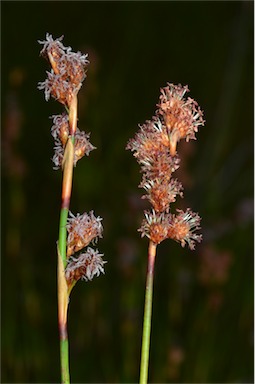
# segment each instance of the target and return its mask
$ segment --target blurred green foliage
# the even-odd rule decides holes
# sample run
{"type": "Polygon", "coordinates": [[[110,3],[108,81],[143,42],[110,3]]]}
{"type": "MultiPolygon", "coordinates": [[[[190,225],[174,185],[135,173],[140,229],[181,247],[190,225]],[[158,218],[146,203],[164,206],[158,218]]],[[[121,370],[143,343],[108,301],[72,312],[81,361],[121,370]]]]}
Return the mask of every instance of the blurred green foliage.
{"type": "Polygon", "coordinates": [[[183,160],[178,176],[185,189],[185,199],[177,201],[176,207],[190,207],[202,216],[203,243],[193,253],[168,240],[160,245],[156,262],[150,366],[150,382],[186,383],[253,382],[253,2],[237,1],[217,2],[24,2],[2,1],[2,18],[2,263],[1,382],[10,383],[41,382],[59,382],[59,356],[56,297],[56,247],[60,204],[61,172],[52,170],[53,141],[50,133],[51,121],[47,117],[62,112],[61,105],[54,101],[45,102],[43,94],[37,90],[37,83],[44,80],[47,63],[38,56],[41,48],[36,40],[44,40],[47,31],[57,38],[63,34],[65,45],[89,54],[90,64],[87,78],[79,95],[79,128],[91,133],[91,141],[98,149],[80,161],[75,169],[71,209],[74,213],[92,210],[103,218],[104,237],[97,245],[106,258],[105,274],[89,283],[79,282],[71,297],[69,312],[71,382],[138,382],[148,241],[137,234],[146,205],[137,186],[140,180],[139,168],[134,158],[125,149],[127,140],[135,135],[138,124],[153,116],[160,89],[168,82],[189,84],[190,94],[205,112],[206,126],[201,128],[196,141],[181,145],[180,154],[183,160]]]}

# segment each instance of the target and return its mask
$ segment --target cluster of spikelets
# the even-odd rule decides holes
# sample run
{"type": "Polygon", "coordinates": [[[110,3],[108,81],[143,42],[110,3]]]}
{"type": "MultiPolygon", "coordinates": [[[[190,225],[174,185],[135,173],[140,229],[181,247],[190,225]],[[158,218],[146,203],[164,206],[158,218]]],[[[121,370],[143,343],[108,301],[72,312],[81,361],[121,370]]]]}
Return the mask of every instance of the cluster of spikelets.
{"type": "MultiPolygon", "coordinates": [[[[64,155],[64,149],[70,134],[69,129],[68,115],[66,113],[52,116],[53,121],[53,125],[51,129],[51,132],[54,139],[54,155],[52,159],[54,165],[53,169],[58,169],[61,167],[64,155]]],[[[84,131],[80,131],[77,126],[75,133],[74,163],[74,166],[76,166],[78,160],[80,160],[84,155],[88,156],[91,150],[96,148],[90,143],[89,138],[90,135],[85,133],[84,131]]]]}
{"type": "MultiPolygon", "coordinates": [[[[53,158],[54,170],[62,167],[66,145],[69,138],[72,138],[74,143],[74,152],[73,165],[76,166],[77,161],[85,155],[89,155],[90,151],[96,148],[89,142],[89,134],[79,130],[76,125],[77,119],[77,94],[81,87],[82,83],[86,76],[85,69],[88,64],[87,55],[84,55],[79,52],[74,53],[70,47],[65,47],[62,43],[63,36],[54,40],[51,34],[46,34],[46,41],[38,41],[44,46],[40,54],[47,59],[51,66],[50,72],[47,72],[47,78],[44,82],[40,82],[37,87],[41,90],[44,90],[46,102],[51,96],[65,106],[66,112],[59,115],[52,116],[53,122],[51,132],[55,142],[54,148],[55,152],[53,158]]],[[[94,244],[102,235],[103,229],[100,217],[95,217],[92,210],[89,214],[85,213],[84,214],[75,216],[70,212],[66,227],[68,232],[67,243],[67,256],[68,260],[65,273],[67,282],[69,286],[80,279],[91,280],[95,275],[98,276],[100,272],[104,272],[102,256],[99,251],[87,246],[91,243],[94,244]],[[77,256],[73,256],[77,252],[86,249],[77,256]]]]}
{"type": "Polygon", "coordinates": [[[180,160],[176,151],[177,143],[182,139],[190,140],[195,138],[195,133],[200,125],[204,125],[203,113],[196,102],[190,98],[185,98],[185,94],[189,91],[187,86],[175,85],[168,83],[166,87],[161,89],[161,93],[155,116],[144,124],[140,126],[140,130],[136,133],[135,138],[130,140],[127,145],[127,149],[130,149],[141,166],[142,180],[139,187],[144,188],[146,192],[143,198],[148,199],[152,207],[151,211],[145,211],[145,217],[139,230],[142,236],[146,236],[155,244],[160,244],[164,239],[170,238],[180,243],[183,248],[187,242],[190,249],[194,249],[195,245],[195,241],[199,242],[202,240],[202,236],[195,233],[200,227],[200,218],[198,214],[194,213],[188,208],[185,212],[181,210],[177,210],[176,214],[171,213],[170,208],[170,204],[176,201],[177,196],[183,196],[183,188],[180,182],[176,179],[172,178],[172,174],[179,168],[180,160]]]}
{"type": "Polygon", "coordinates": [[[102,254],[87,245],[95,243],[98,239],[102,237],[103,228],[100,217],[95,217],[92,210],[89,214],[85,213],[84,214],[75,216],[70,212],[70,217],[68,218],[67,229],[68,233],[67,244],[67,251],[68,263],[66,269],[66,279],[69,286],[71,286],[75,280],[76,282],[81,278],[85,280],[92,280],[94,276],[99,276],[100,273],[104,273],[104,264],[107,262],[102,260],[102,254]],[[84,249],[86,250],[81,253],[77,257],[72,255],[84,249]]]}
{"type": "MultiPolygon", "coordinates": [[[[85,69],[88,64],[87,55],[83,55],[79,52],[72,52],[70,47],[66,48],[61,42],[63,37],[54,40],[51,35],[47,34],[46,41],[38,41],[44,46],[40,54],[49,61],[52,67],[50,72],[47,72],[47,78],[44,82],[40,82],[37,87],[41,90],[44,90],[46,102],[51,96],[64,105],[68,112],[79,91],[86,76],[85,69]]],[[[75,132],[72,132],[72,124],[70,124],[70,115],[66,113],[52,116],[53,124],[51,132],[55,142],[54,147],[55,152],[53,157],[54,169],[59,169],[62,164],[65,146],[70,135],[73,134],[75,138],[74,157],[74,166],[76,166],[77,161],[82,158],[85,154],[88,155],[95,147],[90,143],[88,134],[76,127],[75,132]]]]}

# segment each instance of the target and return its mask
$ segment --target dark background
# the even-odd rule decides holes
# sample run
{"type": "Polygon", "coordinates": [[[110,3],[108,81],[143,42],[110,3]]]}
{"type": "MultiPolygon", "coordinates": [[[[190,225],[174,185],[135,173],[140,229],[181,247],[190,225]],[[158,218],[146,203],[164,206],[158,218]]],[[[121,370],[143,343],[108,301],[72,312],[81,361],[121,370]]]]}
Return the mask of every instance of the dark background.
{"type": "Polygon", "coordinates": [[[40,382],[60,382],[57,320],[56,281],[56,254],[61,186],[61,171],[52,170],[53,140],[50,133],[51,121],[48,117],[62,112],[62,106],[54,100],[45,103],[43,92],[37,90],[37,83],[45,80],[48,63],[38,55],[42,47],[36,40],[44,40],[47,31],[57,37],[64,35],[64,45],[89,54],[90,63],[86,79],[79,95],[79,128],[91,133],[91,141],[98,149],[78,162],[74,175],[71,209],[73,213],[93,210],[103,218],[104,237],[97,245],[107,261],[105,274],[88,283],[80,281],[72,293],[69,310],[70,361],[72,382],[91,382],[120,383],[138,381],[148,240],[140,239],[138,231],[146,203],[141,198],[139,166],[125,147],[128,139],[134,136],[138,125],[154,114],[160,91],[168,82],[190,86],[190,94],[205,112],[206,125],[199,130],[196,141],[181,144],[178,151],[183,161],[177,175],[185,189],[184,199],[177,199],[176,208],[190,207],[202,217],[203,242],[192,252],[169,240],[160,245],[156,262],[150,364],[150,382],[186,383],[253,382],[253,67],[253,2],[219,2],[5,2],[1,4],[2,29],[2,263],[1,382],[11,383],[40,382]]]}

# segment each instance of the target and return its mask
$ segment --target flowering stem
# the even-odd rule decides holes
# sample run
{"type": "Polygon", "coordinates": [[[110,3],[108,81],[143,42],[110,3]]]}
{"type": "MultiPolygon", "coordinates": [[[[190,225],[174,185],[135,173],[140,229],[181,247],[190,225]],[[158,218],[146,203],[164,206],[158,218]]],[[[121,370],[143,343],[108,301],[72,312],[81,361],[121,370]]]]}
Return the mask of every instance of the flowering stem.
{"type": "Polygon", "coordinates": [[[140,384],[147,384],[149,358],[150,340],[151,324],[152,308],[153,288],[154,268],[156,253],[156,244],[150,241],[149,245],[148,254],[148,265],[146,283],[145,303],[144,314],[143,330],[142,343],[141,362],[140,369],[140,384]]]}
{"type": "MultiPolygon", "coordinates": [[[[71,47],[65,48],[61,41],[63,36],[55,40],[47,32],[45,41],[37,41],[44,46],[40,53],[51,63],[51,71],[47,73],[47,80],[38,84],[38,88],[45,91],[45,100],[49,100],[50,96],[57,100],[67,109],[65,114],[53,116],[54,123],[51,133],[55,140],[54,154],[53,161],[55,165],[55,169],[62,167],[63,172],[61,206],[59,225],[59,235],[57,244],[58,264],[57,262],[58,308],[58,318],[60,346],[61,383],[66,384],[70,384],[69,369],[69,358],[67,324],[67,317],[68,305],[70,293],[75,284],[84,274],[88,270],[88,280],[104,271],[103,268],[104,261],[101,259],[101,255],[88,248],[87,253],[83,254],[83,265],[79,258],[68,263],[68,258],[77,251],[77,243],[72,249],[74,252],[70,254],[69,238],[68,217],[72,188],[73,172],[73,168],[77,161],[94,148],[88,140],[89,135],[79,131],[77,124],[77,94],[86,76],[85,67],[88,64],[87,55],[82,55],[81,52],[71,52],[71,47]],[[88,266],[87,258],[93,266],[93,272],[88,266]]],[[[98,232],[89,242],[94,238],[101,235],[102,227],[98,217],[97,226],[98,232]]]]}
{"type": "Polygon", "coordinates": [[[155,116],[140,127],[139,131],[128,143],[126,148],[131,150],[141,167],[142,181],[139,186],[145,189],[147,194],[142,197],[149,200],[152,206],[151,211],[144,211],[145,217],[139,230],[142,237],[146,236],[150,238],[148,257],[148,265],[145,301],[141,359],[140,374],[140,384],[147,384],[150,340],[154,267],[156,252],[156,246],[168,238],[175,240],[183,247],[187,244],[192,251],[195,247],[195,241],[200,242],[203,236],[195,233],[200,227],[200,217],[187,208],[186,212],[177,209],[177,214],[170,213],[170,204],[176,201],[177,195],[183,196],[182,185],[177,180],[172,178],[172,173],[178,169],[180,160],[176,151],[177,143],[182,139],[196,139],[195,134],[198,130],[199,125],[204,126],[203,113],[196,101],[190,98],[184,98],[185,93],[189,91],[187,86],[176,85],[168,83],[166,87],[161,89],[161,93],[155,116]]]}
{"type": "Polygon", "coordinates": [[[58,320],[59,326],[60,348],[61,381],[64,384],[70,384],[69,365],[69,351],[68,344],[67,321],[67,316],[69,293],[65,275],[65,269],[67,262],[66,246],[67,232],[66,227],[71,195],[73,174],[74,152],[74,133],[76,128],[77,114],[74,110],[77,106],[77,98],[75,98],[75,103],[71,115],[69,113],[69,123],[72,127],[72,135],[68,140],[65,149],[62,165],[63,170],[62,193],[62,199],[60,216],[58,250],[58,320]]]}

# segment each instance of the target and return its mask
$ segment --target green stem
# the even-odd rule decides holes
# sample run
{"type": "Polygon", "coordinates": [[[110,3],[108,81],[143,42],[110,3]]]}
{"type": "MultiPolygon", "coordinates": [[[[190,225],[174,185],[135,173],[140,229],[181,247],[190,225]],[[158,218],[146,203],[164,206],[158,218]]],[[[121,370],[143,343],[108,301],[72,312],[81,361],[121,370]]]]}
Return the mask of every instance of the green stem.
{"type": "Polygon", "coordinates": [[[67,263],[67,230],[66,228],[72,188],[73,172],[74,155],[75,133],[77,126],[77,95],[75,95],[72,100],[69,107],[69,125],[70,137],[66,143],[62,165],[63,170],[62,191],[62,197],[60,217],[59,228],[58,253],[58,319],[59,327],[60,349],[61,382],[63,384],[70,384],[69,365],[69,352],[68,343],[67,320],[67,315],[69,296],[70,291],[68,288],[65,276],[65,270],[67,263]]]}
{"type": "Polygon", "coordinates": [[[69,297],[68,292],[65,276],[66,256],[66,224],[68,213],[68,209],[62,208],[60,215],[59,235],[58,260],[58,313],[59,323],[60,357],[61,379],[62,384],[70,384],[69,369],[69,351],[68,344],[67,321],[68,297],[69,297]]]}
{"type": "Polygon", "coordinates": [[[69,371],[69,359],[68,344],[67,321],[68,299],[69,297],[68,292],[68,288],[65,276],[65,269],[63,261],[58,246],[58,323],[59,327],[60,349],[60,355],[61,377],[61,383],[66,384],[70,384],[69,371]]]}
{"type": "Polygon", "coordinates": [[[148,254],[148,265],[146,283],[145,303],[144,314],[143,330],[142,343],[141,362],[140,369],[140,384],[147,384],[148,374],[149,357],[150,343],[151,322],[152,312],[153,285],[154,272],[154,268],[156,252],[156,244],[150,241],[149,245],[148,254]]]}
{"type": "Polygon", "coordinates": [[[66,208],[61,208],[59,226],[59,240],[58,242],[59,250],[64,266],[66,266],[66,243],[67,233],[66,226],[68,214],[68,209],[66,208]]]}
{"type": "Polygon", "coordinates": [[[60,337],[60,352],[61,360],[60,358],[61,370],[61,382],[64,384],[68,384],[70,383],[69,368],[69,354],[68,337],[66,327],[65,328],[65,332],[63,329],[63,335],[65,335],[64,339],[60,337]]]}
{"type": "Polygon", "coordinates": [[[62,199],[60,216],[59,229],[58,252],[58,318],[59,326],[60,348],[61,384],[70,384],[69,369],[69,355],[68,344],[67,321],[67,315],[69,296],[68,288],[65,276],[65,269],[67,262],[66,246],[67,240],[67,231],[66,227],[70,202],[72,188],[73,170],[74,148],[74,138],[73,136],[68,141],[65,148],[64,156],[62,165],[63,169],[62,194],[62,199]]]}

